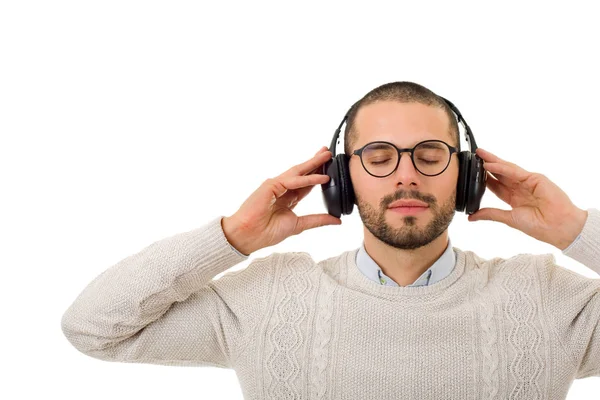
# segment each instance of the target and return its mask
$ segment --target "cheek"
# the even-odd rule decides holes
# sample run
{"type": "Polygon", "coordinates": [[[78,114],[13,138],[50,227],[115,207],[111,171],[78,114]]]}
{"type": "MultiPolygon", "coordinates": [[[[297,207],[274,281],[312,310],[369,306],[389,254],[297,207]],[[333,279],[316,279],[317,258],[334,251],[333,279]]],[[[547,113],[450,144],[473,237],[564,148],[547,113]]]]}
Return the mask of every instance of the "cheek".
{"type": "Polygon", "coordinates": [[[458,168],[454,165],[452,169],[450,165],[447,170],[442,176],[448,172],[448,174],[439,180],[436,185],[432,186],[437,193],[437,195],[440,199],[447,198],[452,195],[456,191],[458,179],[458,168]]]}
{"type": "MultiPolygon", "coordinates": [[[[377,199],[378,191],[382,191],[382,185],[374,179],[369,179],[369,177],[363,176],[367,174],[364,170],[362,171],[356,171],[356,169],[351,166],[350,171],[351,180],[355,194],[358,197],[365,202],[371,203],[377,199]]],[[[362,169],[361,165],[357,166],[362,169]]]]}
{"type": "Polygon", "coordinates": [[[449,183],[450,189],[452,189],[456,188],[458,180],[458,174],[459,168],[458,163],[452,163],[449,167],[449,175],[447,179],[449,183]]]}
{"type": "Polygon", "coordinates": [[[362,187],[363,180],[360,176],[360,171],[357,171],[356,167],[355,165],[351,163],[349,167],[351,180],[353,187],[356,190],[361,190],[361,185],[362,187]]]}

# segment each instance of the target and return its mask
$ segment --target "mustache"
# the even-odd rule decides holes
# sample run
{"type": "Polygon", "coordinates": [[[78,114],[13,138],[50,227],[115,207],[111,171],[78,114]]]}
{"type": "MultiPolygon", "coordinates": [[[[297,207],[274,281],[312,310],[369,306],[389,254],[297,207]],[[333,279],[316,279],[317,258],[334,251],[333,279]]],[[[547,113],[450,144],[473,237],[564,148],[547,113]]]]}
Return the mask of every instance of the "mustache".
{"type": "Polygon", "coordinates": [[[409,200],[412,199],[424,202],[431,206],[433,204],[435,204],[436,199],[432,196],[426,195],[414,190],[410,191],[403,190],[395,193],[393,197],[385,204],[386,207],[393,202],[397,200],[405,199],[409,200]]]}

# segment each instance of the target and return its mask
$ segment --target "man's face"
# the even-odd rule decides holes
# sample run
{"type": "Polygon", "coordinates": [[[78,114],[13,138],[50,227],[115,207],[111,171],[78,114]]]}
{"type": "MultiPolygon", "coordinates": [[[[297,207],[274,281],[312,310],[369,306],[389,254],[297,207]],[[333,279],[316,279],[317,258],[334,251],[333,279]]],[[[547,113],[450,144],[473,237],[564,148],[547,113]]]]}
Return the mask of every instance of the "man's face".
{"type": "MultiPolygon", "coordinates": [[[[438,237],[448,228],[455,214],[456,188],[458,175],[458,157],[453,154],[446,170],[437,176],[427,176],[422,174],[413,167],[409,152],[404,152],[401,157],[398,167],[395,172],[383,178],[374,177],[366,172],[361,163],[359,156],[353,155],[350,159],[349,168],[359,213],[366,228],[381,241],[395,248],[402,249],[415,249],[426,245],[438,237]],[[429,208],[414,215],[407,215],[396,212],[388,208],[391,203],[401,199],[416,199],[428,204],[429,208]]],[[[400,148],[409,148],[424,140],[436,139],[454,145],[449,129],[448,117],[442,109],[417,103],[402,103],[394,101],[379,101],[360,108],[356,116],[354,125],[358,132],[358,141],[352,150],[353,151],[373,141],[388,141],[400,148]]]]}

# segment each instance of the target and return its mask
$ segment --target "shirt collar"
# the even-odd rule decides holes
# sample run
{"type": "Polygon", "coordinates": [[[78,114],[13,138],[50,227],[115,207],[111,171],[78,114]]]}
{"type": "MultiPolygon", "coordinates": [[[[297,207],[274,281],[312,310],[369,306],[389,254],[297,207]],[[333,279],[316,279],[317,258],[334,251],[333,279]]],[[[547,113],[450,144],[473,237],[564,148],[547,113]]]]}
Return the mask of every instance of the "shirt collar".
{"type": "MultiPolygon", "coordinates": [[[[441,280],[451,273],[456,263],[456,255],[452,247],[451,240],[448,238],[448,244],[446,249],[442,255],[435,261],[433,265],[429,268],[412,284],[407,286],[425,286],[433,284],[441,280]]],[[[356,256],[356,263],[359,269],[365,276],[374,281],[381,284],[395,286],[400,286],[388,276],[386,276],[378,265],[369,255],[364,248],[364,239],[356,256]],[[381,281],[382,277],[385,282],[381,281]]]]}

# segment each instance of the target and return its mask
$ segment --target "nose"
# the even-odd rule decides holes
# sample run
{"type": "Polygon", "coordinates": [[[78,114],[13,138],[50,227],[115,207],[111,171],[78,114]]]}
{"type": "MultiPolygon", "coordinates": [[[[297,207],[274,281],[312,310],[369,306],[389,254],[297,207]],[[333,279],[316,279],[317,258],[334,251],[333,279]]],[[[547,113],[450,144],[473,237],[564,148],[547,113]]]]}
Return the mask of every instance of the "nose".
{"type": "Polygon", "coordinates": [[[415,169],[414,165],[410,156],[410,152],[402,152],[400,155],[400,160],[397,168],[395,172],[396,178],[399,182],[401,182],[405,185],[414,184],[412,183],[419,184],[420,182],[420,173],[415,169]]]}

